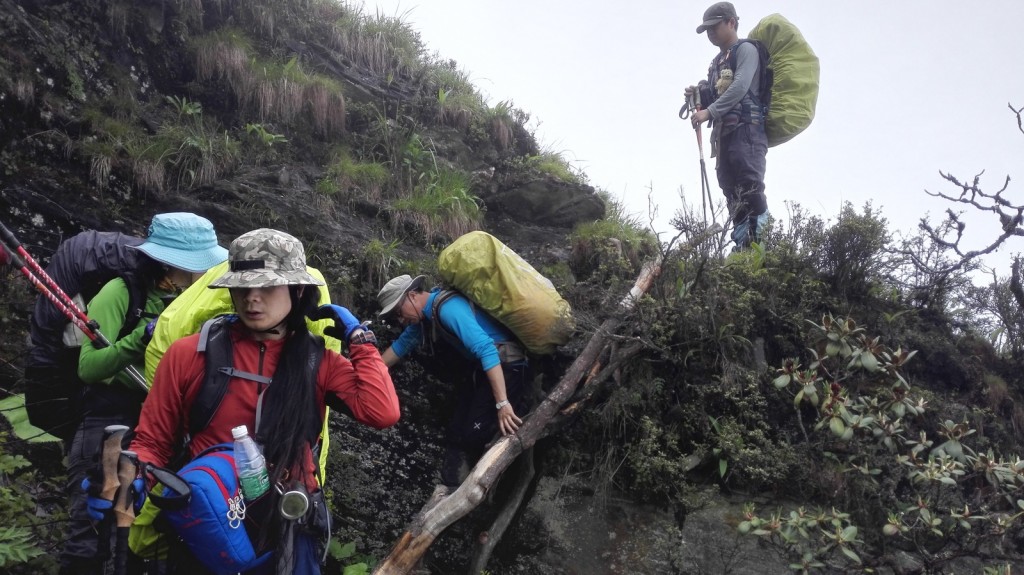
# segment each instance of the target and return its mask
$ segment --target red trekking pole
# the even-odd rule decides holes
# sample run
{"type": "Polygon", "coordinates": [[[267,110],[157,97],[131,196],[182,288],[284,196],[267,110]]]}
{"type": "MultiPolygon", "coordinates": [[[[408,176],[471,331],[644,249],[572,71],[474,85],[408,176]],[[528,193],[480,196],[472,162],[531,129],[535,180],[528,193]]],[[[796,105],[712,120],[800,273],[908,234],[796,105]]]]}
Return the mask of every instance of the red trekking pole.
{"type": "MultiPolygon", "coordinates": [[[[28,281],[92,341],[97,348],[109,347],[112,343],[103,335],[95,321],[90,319],[27,252],[22,244],[4,224],[0,223],[0,237],[7,251],[8,258],[13,265],[18,268],[28,281]]],[[[124,370],[141,389],[148,393],[149,389],[143,376],[134,366],[129,365],[124,370]]]]}

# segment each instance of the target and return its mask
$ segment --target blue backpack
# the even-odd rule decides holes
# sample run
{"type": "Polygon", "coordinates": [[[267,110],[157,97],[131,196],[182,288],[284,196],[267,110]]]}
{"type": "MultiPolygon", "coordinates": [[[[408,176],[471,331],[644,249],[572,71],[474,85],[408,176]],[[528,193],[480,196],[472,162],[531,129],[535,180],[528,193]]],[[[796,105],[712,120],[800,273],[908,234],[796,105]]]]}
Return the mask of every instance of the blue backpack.
{"type": "Polygon", "coordinates": [[[217,575],[230,575],[260,566],[272,556],[271,552],[258,554],[246,529],[246,504],[241,493],[235,467],[232,443],[224,443],[206,449],[178,471],[177,475],[190,486],[191,497],[184,496],[165,486],[162,497],[153,495],[154,503],[161,508],[166,519],[196,557],[209,569],[217,575]]]}

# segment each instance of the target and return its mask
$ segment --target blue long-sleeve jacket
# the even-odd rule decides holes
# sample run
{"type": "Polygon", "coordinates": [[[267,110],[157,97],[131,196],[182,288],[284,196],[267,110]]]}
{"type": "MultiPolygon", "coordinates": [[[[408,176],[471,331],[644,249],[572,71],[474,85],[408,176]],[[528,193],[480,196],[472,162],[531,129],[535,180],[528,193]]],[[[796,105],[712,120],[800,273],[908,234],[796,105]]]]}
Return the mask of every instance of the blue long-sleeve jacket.
{"type": "MultiPolygon", "coordinates": [[[[495,342],[512,342],[514,338],[509,330],[488,315],[471,304],[468,299],[459,293],[444,301],[439,311],[441,325],[457,337],[461,345],[456,346],[462,354],[469,358],[478,360],[484,371],[501,364],[495,342]]],[[[407,327],[392,345],[392,351],[399,357],[403,357],[418,347],[424,339],[424,329],[430,330],[429,322],[435,321],[433,314],[433,302],[440,292],[440,288],[434,288],[427,299],[423,312],[425,321],[407,327]]]]}

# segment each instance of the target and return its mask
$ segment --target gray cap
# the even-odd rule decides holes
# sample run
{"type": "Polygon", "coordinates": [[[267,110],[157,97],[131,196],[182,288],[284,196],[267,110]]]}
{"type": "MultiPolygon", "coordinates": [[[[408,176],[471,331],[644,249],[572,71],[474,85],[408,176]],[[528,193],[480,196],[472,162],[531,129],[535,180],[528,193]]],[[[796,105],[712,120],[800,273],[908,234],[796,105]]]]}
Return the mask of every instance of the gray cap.
{"type": "Polygon", "coordinates": [[[307,272],[303,245],[298,239],[286,233],[271,229],[262,228],[242,234],[232,242],[229,249],[229,271],[209,285],[210,288],[255,288],[288,285],[308,285],[323,286],[323,282],[316,279],[307,272]]]}
{"type": "Polygon", "coordinates": [[[378,294],[377,298],[379,304],[382,308],[378,315],[382,320],[387,318],[395,309],[403,299],[408,292],[421,288],[426,279],[426,276],[420,275],[413,279],[409,274],[405,274],[396,277],[387,282],[378,294]]]}
{"type": "Polygon", "coordinates": [[[736,11],[732,3],[728,2],[719,2],[714,4],[704,12],[702,24],[695,30],[699,35],[707,29],[716,25],[720,22],[732,18],[738,18],[736,11]]]}

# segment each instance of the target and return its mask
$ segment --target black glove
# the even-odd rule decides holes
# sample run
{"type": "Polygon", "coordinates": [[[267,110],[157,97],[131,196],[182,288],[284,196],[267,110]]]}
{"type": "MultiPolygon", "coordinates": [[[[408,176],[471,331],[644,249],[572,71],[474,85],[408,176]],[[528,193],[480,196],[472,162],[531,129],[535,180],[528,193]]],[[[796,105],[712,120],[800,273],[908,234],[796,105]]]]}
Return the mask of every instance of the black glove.
{"type": "Polygon", "coordinates": [[[710,86],[706,80],[703,80],[698,83],[697,89],[698,88],[699,101],[701,109],[705,109],[715,101],[715,97],[710,86]]]}

